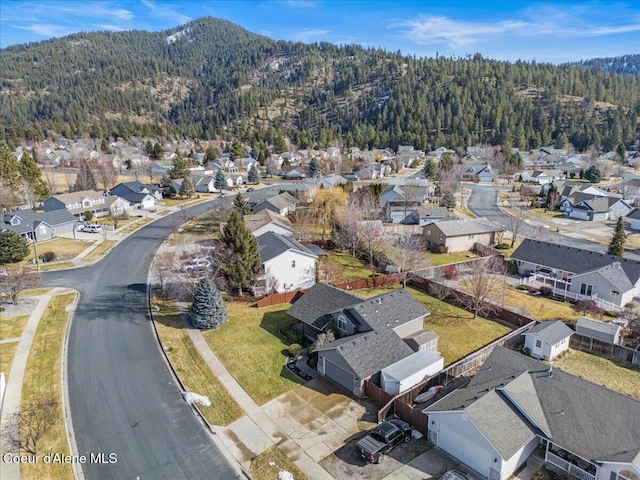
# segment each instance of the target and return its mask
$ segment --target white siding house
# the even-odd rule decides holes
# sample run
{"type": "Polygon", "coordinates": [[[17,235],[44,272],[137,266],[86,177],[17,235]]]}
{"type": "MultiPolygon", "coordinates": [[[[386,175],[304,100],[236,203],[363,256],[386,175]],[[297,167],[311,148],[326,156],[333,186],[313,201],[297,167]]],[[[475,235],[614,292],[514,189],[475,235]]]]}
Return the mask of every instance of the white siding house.
{"type": "Polygon", "coordinates": [[[540,359],[552,360],[560,354],[569,348],[569,340],[574,331],[559,320],[552,322],[542,322],[525,332],[525,348],[528,348],[532,357],[540,359]]]}
{"type": "Polygon", "coordinates": [[[264,272],[258,279],[258,283],[263,287],[265,293],[275,291],[279,293],[293,290],[310,288],[316,281],[316,263],[318,257],[299,243],[290,237],[271,232],[267,232],[258,237],[259,249],[264,272]]]}

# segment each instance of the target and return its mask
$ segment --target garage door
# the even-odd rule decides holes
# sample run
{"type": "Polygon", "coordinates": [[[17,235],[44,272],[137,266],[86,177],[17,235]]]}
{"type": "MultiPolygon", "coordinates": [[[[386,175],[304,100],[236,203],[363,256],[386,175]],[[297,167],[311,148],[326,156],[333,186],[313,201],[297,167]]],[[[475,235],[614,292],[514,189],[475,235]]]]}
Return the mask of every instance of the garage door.
{"type": "Polygon", "coordinates": [[[346,388],[350,392],[354,392],[354,376],[349,372],[342,368],[325,357],[323,357],[324,365],[324,374],[328,377],[335,381],[346,388]]]}
{"type": "Polygon", "coordinates": [[[446,451],[459,460],[471,468],[482,474],[484,477],[488,477],[491,458],[489,452],[481,448],[457,433],[441,424],[438,436],[438,447],[446,451]]]}

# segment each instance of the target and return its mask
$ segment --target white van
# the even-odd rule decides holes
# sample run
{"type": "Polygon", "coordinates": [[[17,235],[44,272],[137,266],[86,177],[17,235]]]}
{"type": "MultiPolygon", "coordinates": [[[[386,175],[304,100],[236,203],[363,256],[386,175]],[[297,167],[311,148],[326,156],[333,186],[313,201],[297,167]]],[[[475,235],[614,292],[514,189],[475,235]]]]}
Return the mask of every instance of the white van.
{"type": "Polygon", "coordinates": [[[93,224],[86,225],[88,224],[86,224],[81,227],[80,231],[90,233],[99,233],[102,229],[101,225],[93,224]]]}

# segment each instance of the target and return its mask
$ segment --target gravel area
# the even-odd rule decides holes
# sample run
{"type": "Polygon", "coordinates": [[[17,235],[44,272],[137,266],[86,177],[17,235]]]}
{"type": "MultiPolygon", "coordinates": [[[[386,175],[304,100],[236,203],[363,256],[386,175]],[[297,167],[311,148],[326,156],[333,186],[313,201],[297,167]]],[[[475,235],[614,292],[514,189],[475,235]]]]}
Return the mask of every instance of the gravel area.
{"type": "Polygon", "coordinates": [[[12,304],[14,303],[4,301],[0,302],[0,307],[4,308],[4,311],[0,314],[7,317],[20,316],[31,315],[38,301],[37,299],[29,298],[19,298],[17,305],[12,304]]]}

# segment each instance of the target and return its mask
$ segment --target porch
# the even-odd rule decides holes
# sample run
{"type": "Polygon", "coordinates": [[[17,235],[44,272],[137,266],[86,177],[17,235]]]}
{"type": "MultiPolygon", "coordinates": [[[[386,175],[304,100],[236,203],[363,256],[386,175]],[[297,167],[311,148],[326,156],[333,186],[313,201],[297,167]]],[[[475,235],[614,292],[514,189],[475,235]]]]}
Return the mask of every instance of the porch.
{"type": "Polygon", "coordinates": [[[549,288],[554,295],[560,297],[564,300],[570,300],[574,301],[583,300],[593,300],[598,307],[608,310],[620,311],[621,307],[615,304],[599,298],[597,294],[591,295],[586,295],[573,292],[569,290],[572,281],[556,277],[549,273],[541,271],[531,273],[529,277],[524,277],[520,279],[520,285],[526,285],[537,288],[544,287],[549,288]]]}
{"type": "Polygon", "coordinates": [[[569,474],[581,480],[597,480],[598,465],[597,465],[577,455],[567,451],[547,440],[545,451],[545,463],[548,463],[569,474]]]}

